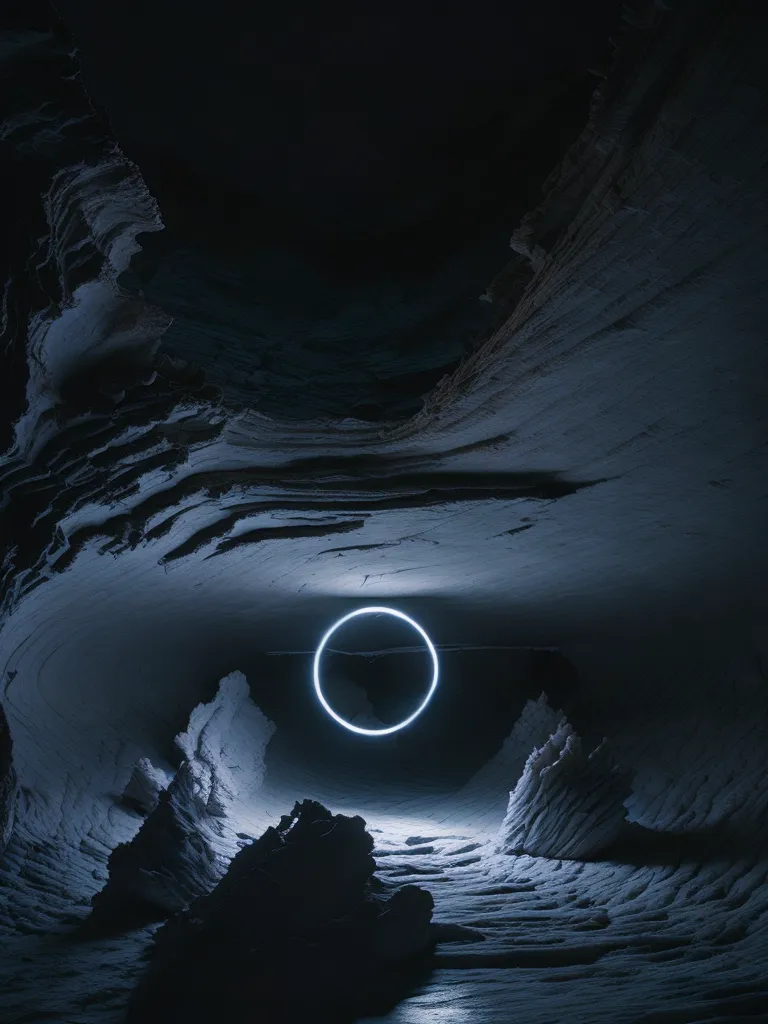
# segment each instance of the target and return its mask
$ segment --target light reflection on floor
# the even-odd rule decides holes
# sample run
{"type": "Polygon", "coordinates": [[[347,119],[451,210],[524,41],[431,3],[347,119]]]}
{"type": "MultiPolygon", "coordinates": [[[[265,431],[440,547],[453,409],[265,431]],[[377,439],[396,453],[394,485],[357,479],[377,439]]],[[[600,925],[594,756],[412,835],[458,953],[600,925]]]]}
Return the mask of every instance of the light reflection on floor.
{"type": "Polygon", "coordinates": [[[418,994],[411,997],[384,1016],[359,1018],[356,1024],[468,1024],[477,1022],[478,1018],[469,1001],[469,991],[462,995],[465,986],[457,985],[452,988],[450,998],[437,1000],[428,993],[418,994]]]}

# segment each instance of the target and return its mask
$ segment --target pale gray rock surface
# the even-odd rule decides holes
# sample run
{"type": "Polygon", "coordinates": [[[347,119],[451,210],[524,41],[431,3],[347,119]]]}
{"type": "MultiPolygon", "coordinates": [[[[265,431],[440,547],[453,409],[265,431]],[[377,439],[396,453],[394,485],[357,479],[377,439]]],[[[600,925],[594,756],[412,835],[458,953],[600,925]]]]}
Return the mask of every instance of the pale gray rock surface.
{"type": "Polygon", "coordinates": [[[246,678],[239,671],[222,679],[214,699],[193,709],[187,730],[177,736],[176,744],[185,757],[168,788],[160,792],[158,802],[131,841],[118,846],[109,857],[109,882],[93,899],[95,922],[128,913],[163,917],[184,908],[194,899],[212,890],[238,848],[236,826],[232,817],[236,802],[243,793],[253,796],[264,782],[264,754],[275,727],[252,702],[246,678]]]}
{"type": "Polygon", "coordinates": [[[141,758],[136,763],[122,795],[124,800],[130,805],[136,807],[142,814],[148,814],[156,808],[160,795],[168,786],[172,778],[161,769],[155,766],[149,758],[141,758]]]}
{"type": "Polygon", "coordinates": [[[630,797],[630,777],[616,765],[606,739],[591,753],[585,752],[581,739],[564,719],[544,745],[534,750],[527,759],[523,773],[509,797],[508,809],[498,836],[498,849],[503,853],[578,860],[593,857],[617,840],[626,817],[625,801],[630,797]]]}

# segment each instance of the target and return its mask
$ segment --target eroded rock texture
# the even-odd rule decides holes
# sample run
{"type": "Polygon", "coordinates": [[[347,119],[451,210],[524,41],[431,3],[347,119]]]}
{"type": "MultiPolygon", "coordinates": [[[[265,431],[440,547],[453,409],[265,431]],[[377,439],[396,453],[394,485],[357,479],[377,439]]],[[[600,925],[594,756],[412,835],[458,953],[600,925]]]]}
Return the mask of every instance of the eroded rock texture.
{"type": "Polygon", "coordinates": [[[248,684],[242,673],[234,672],[222,680],[214,700],[197,706],[191,714],[189,728],[175,740],[185,756],[171,784],[159,794],[158,802],[132,841],[117,846],[109,858],[109,880],[103,890],[94,897],[94,922],[140,911],[150,916],[164,917],[183,908],[214,887],[238,848],[236,830],[230,816],[238,797],[252,797],[264,781],[264,753],[275,728],[250,699],[248,684]]]}
{"type": "MultiPolygon", "coordinates": [[[[411,803],[377,819],[383,879],[428,878],[444,914],[486,939],[440,953],[435,983],[397,1014],[402,1020],[622,1024],[766,1018],[768,918],[764,837],[767,807],[765,674],[746,693],[709,668],[731,629],[708,630],[708,622],[765,608],[765,309],[766,23],[745,4],[690,1],[651,8],[661,27],[632,38],[601,88],[584,133],[548,181],[546,198],[514,235],[514,258],[487,295],[506,320],[432,395],[423,415],[380,431],[353,421],[287,425],[264,414],[286,404],[261,367],[254,406],[238,414],[202,386],[200,370],[168,356],[149,361],[166,318],[142,304],[127,261],[138,234],[160,228],[158,212],[134,168],[121,157],[79,86],[71,50],[25,0],[28,23],[1,50],[21,76],[0,98],[16,104],[2,132],[18,154],[0,220],[11,242],[0,386],[9,384],[0,411],[18,445],[2,461],[2,660],[13,680],[3,693],[26,799],[0,873],[4,961],[0,966],[0,1020],[119,1020],[139,972],[150,929],[122,934],[118,943],[62,942],[51,935],[84,918],[116,842],[131,838],[138,820],[113,804],[138,756],[160,754],[161,729],[143,729],[172,715],[192,675],[167,672],[168,650],[156,635],[164,620],[197,642],[189,660],[237,639],[237,615],[253,644],[253,607],[275,611],[261,635],[271,646],[278,619],[292,638],[311,621],[294,615],[313,592],[325,622],[329,596],[369,600],[457,595],[458,619],[476,609],[465,639],[493,640],[495,627],[549,643],[581,632],[594,650],[615,631],[621,636],[601,694],[588,667],[583,675],[597,706],[604,704],[623,762],[638,772],[629,806],[635,832],[625,856],[565,861],[521,855],[483,859],[479,847],[494,844],[503,805],[488,836],[464,803],[455,802],[437,823],[414,779],[411,803]],[[104,641],[125,635],[153,671],[144,682],[116,656],[105,674],[104,641]],[[684,665],[668,672],[668,646],[688,615],[684,665]],[[626,683],[649,647],[655,670],[626,683]]],[[[130,901],[148,877],[175,906],[191,887],[152,876],[156,856],[189,867],[178,852],[231,790],[230,779],[213,786],[204,745],[197,772],[179,776],[177,809],[150,816],[167,845],[134,847],[150,867],[126,873],[130,901]]],[[[561,750],[546,776],[530,779],[533,800],[553,797],[535,824],[546,831],[572,805],[556,786],[561,750]]],[[[309,777],[306,791],[378,795],[341,766],[338,781],[309,777]]],[[[307,352],[307,397],[326,399],[323,352],[307,352]]],[[[341,410],[374,417],[401,404],[360,409],[339,389],[341,410]]],[[[325,934],[314,955],[333,947],[348,974],[357,961],[325,934]]],[[[549,732],[522,751],[510,743],[510,766],[546,742],[549,732]]],[[[306,1019],[317,1020],[317,991],[308,987],[306,1019]]],[[[292,806],[294,792],[276,795],[270,812],[292,806]]],[[[518,776],[510,770],[492,792],[502,797],[518,776]]],[[[216,1001],[208,1020],[238,1020],[216,1001]]],[[[302,981],[298,969],[283,985],[290,996],[302,981]]],[[[266,1015],[254,997],[243,1012],[266,1015]]],[[[214,310],[233,311],[226,293],[214,310]]]]}
{"type": "Polygon", "coordinates": [[[10,838],[13,829],[17,792],[17,781],[12,759],[12,743],[9,726],[1,704],[0,707],[0,855],[5,848],[10,838]]]}
{"type": "Polygon", "coordinates": [[[457,795],[457,803],[471,809],[472,817],[491,829],[495,829],[506,811],[510,789],[522,775],[531,750],[544,744],[556,729],[562,717],[562,712],[554,710],[549,704],[546,693],[542,692],[537,700],[527,700],[515,724],[499,750],[462,788],[457,795]]]}
{"type": "Polygon", "coordinates": [[[562,721],[557,730],[542,747],[534,749],[514,790],[510,793],[508,809],[498,837],[498,848],[502,853],[568,859],[588,859],[609,846],[617,839],[626,816],[625,802],[630,794],[630,777],[619,769],[605,740],[591,753],[585,753],[581,739],[566,721],[562,721]]]}
{"type": "Polygon", "coordinates": [[[167,788],[171,780],[163,770],[153,765],[149,758],[141,758],[135,765],[130,778],[122,794],[124,802],[144,814],[150,814],[156,807],[159,801],[160,794],[167,788]]]}
{"type": "Polygon", "coordinates": [[[402,995],[408,974],[402,969],[430,952],[433,899],[427,891],[408,885],[386,898],[374,882],[373,841],[362,818],[334,815],[318,803],[308,800],[298,804],[259,839],[240,851],[213,892],[197,900],[158,932],[150,971],[135,1000],[128,1021],[246,1020],[253,1012],[262,1021],[297,1020],[306,1012],[314,1020],[346,1020],[348,1014],[377,1010],[402,995]]]}
{"type": "Polygon", "coordinates": [[[108,408],[147,378],[158,340],[171,318],[147,305],[126,280],[118,281],[139,247],[135,238],[141,231],[158,231],[162,226],[157,208],[135,167],[116,147],[106,117],[92,106],[82,86],[74,42],[49,5],[12,2],[4,7],[0,80],[5,120],[0,138],[0,203],[5,243],[0,251],[0,276],[4,290],[4,313],[0,333],[4,364],[1,386],[0,449],[5,450],[15,437],[21,451],[33,443],[33,428],[52,428],[62,399],[81,406],[94,402],[108,408]]]}

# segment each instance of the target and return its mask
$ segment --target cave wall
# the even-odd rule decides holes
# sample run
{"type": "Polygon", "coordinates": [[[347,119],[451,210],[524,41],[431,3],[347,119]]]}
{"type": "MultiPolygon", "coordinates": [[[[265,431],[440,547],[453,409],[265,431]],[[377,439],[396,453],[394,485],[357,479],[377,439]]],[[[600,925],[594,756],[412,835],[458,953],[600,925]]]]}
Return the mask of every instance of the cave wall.
{"type": "MultiPolygon", "coordinates": [[[[33,943],[83,921],[116,844],[131,841],[141,823],[118,805],[137,757],[167,760],[192,707],[253,648],[305,649],[329,621],[363,599],[396,602],[431,624],[442,642],[559,643],[585,680],[570,716],[609,738],[622,766],[633,771],[628,846],[588,865],[526,855],[484,857],[489,825],[499,825],[529,750],[502,748],[478,786],[450,795],[415,791],[376,809],[376,855],[395,885],[421,871],[431,877],[454,921],[482,933],[462,950],[440,951],[437,983],[408,1004],[407,1014],[452,1005],[493,1020],[500,1004],[543,1024],[567,1012],[573,1020],[703,1020],[765,1013],[764,959],[765,675],[759,628],[765,620],[763,519],[765,258],[764,25],[745,8],[710,5],[690,33],[683,12],[642,26],[595,101],[588,127],[550,181],[548,197],[512,240],[533,276],[508,321],[435,392],[421,414],[391,430],[353,421],[288,424],[254,410],[232,413],[195,367],[155,356],[165,317],[151,309],[123,272],[139,232],[159,227],[156,210],[134,167],[115,150],[52,149],[51,191],[24,197],[45,235],[46,265],[58,282],[51,306],[38,285],[14,328],[12,352],[30,359],[23,418],[3,467],[4,590],[0,641],[3,695],[21,787],[16,828],[3,863],[2,927],[60,983],[33,997],[41,1013],[60,1013],[60,992],[83,1009],[97,962],[110,983],[94,1002],[107,1013],[123,1005],[136,981],[135,965],[149,940],[142,932],[105,957],[103,946],[65,955],[33,943]],[[92,344],[96,364],[74,380],[72,367],[92,344]],[[544,982],[559,967],[572,971],[556,986],[544,982]],[[130,358],[102,361],[114,344],[130,358]],[[96,253],[84,282],[82,252],[96,253]],[[516,968],[502,985],[497,968],[516,968]]],[[[351,790],[350,776],[319,779],[310,766],[255,800],[248,826],[256,835],[304,789],[325,786],[336,807],[351,790]]],[[[26,41],[59,83],[63,45],[41,29],[26,41]]],[[[67,123],[93,125],[91,109],[66,76],[67,123]]],[[[31,998],[14,968],[0,987],[17,1017],[31,998]]],[[[29,138],[49,141],[35,96],[18,118],[29,138]]],[[[540,705],[533,724],[546,730],[556,709],[540,705]]],[[[374,804],[362,781],[354,799],[374,804]]],[[[482,675],[470,683],[482,700],[482,675]]]]}
{"type": "MultiPolygon", "coordinates": [[[[147,545],[147,587],[164,586],[185,560],[206,558],[228,576],[227,591],[239,600],[263,584],[270,609],[300,593],[303,611],[364,596],[431,599],[460,616],[472,633],[515,630],[517,640],[548,643],[593,627],[618,631],[642,614],[647,629],[663,633],[670,615],[695,620],[722,616],[721,588],[730,586],[729,616],[759,615],[762,608],[761,450],[766,438],[756,412],[766,377],[762,351],[764,240],[763,144],[758,122],[760,82],[759,27],[736,8],[721,25],[713,8],[692,34],[683,15],[641,33],[596,100],[588,126],[549,183],[549,197],[514,239],[534,259],[535,277],[509,319],[433,396],[422,413],[394,430],[381,431],[352,420],[299,427],[249,411],[228,414],[195,370],[166,359],[125,389],[86,374],[69,403],[56,387],[53,365],[24,422],[25,438],[46,403],[57,402],[35,429],[34,447],[4,462],[5,610],[40,581],[65,572],[90,547],[120,558],[147,545]],[[455,579],[467,580],[473,599],[456,601],[455,579]],[[281,544],[297,556],[275,573],[281,544]]],[[[40,318],[47,353],[78,353],[77,301],[65,316],[40,318]],[[61,332],[71,321],[77,344],[61,332]]],[[[124,241],[114,193],[99,189],[100,216],[124,241]]],[[[118,211],[136,203],[146,230],[148,195],[132,185],[119,189],[118,211]]],[[[150,352],[157,342],[156,315],[142,305],[137,324],[149,315],[154,329],[135,328],[150,352]]],[[[134,326],[118,342],[135,352],[134,326]]],[[[216,582],[204,573],[214,603],[216,582]]],[[[68,248],[57,242],[60,264],[68,248]]]]}
{"type": "Polygon", "coordinates": [[[4,712],[0,704],[0,853],[4,850],[10,840],[13,829],[16,808],[17,792],[17,780],[13,760],[13,745],[9,726],[4,712]]]}
{"type": "Polygon", "coordinates": [[[93,393],[101,382],[106,388],[105,401],[145,375],[160,334],[171,320],[119,286],[116,282],[137,249],[137,234],[161,229],[160,215],[136,168],[117,150],[106,115],[93,107],[83,87],[73,42],[67,27],[47,5],[10,4],[4,12],[3,80],[4,130],[0,160],[3,178],[3,272],[6,315],[3,320],[3,450],[15,447],[25,455],[56,432],[56,406],[65,394],[82,401],[83,395],[73,377],[86,378],[93,393]],[[120,375],[120,385],[108,379],[120,375]]]}
{"type": "MultiPolygon", "coordinates": [[[[160,228],[157,210],[137,172],[110,142],[51,146],[50,180],[70,184],[44,201],[48,252],[66,302],[31,315],[32,334],[15,327],[37,375],[14,449],[3,462],[5,664],[8,710],[22,773],[34,780],[42,747],[34,736],[34,706],[42,698],[73,722],[87,700],[60,687],[43,663],[78,686],[76,664],[91,647],[85,679],[104,677],[106,650],[126,652],[131,622],[158,657],[125,656],[113,679],[127,680],[119,702],[103,701],[151,743],[189,710],[178,694],[202,700],[212,679],[231,669],[216,652],[216,608],[236,650],[263,643],[304,646],[328,620],[362,597],[397,601],[415,612],[429,606],[444,636],[574,645],[587,630],[615,653],[615,671],[647,643],[722,622],[710,644],[726,650],[762,612],[761,420],[743,416],[756,408],[765,373],[761,353],[764,266],[762,136],[756,129],[761,77],[758,26],[742,8],[725,15],[711,7],[690,33],[684,11],[669,19],[658,12],[630,33],[609,77],[596,93],[587,127],[548,182],[548,197],[514,234],[513,249],[530,264],[533,278],[505,325],[467,360],[415,418],[384,432],[353,420],[297,426],[250,411],[231,412],[197,368],[155,354],[164,316],[149,307],[125,269],[136,250],[136,234],[160,228]],[[90,282],[66,285],[66,267],[86,250],[100,253],[90,282]],[[169,683],[148,698],[155,722],[126,683],[131,672],[169,683]],[[79,326],[91,315],[103,326],[86,340],[95,363],[70,378],[85,341],[79,326]],[[74,614],[63,645],[54,624],[74,614]],[[128,367],[106,359],[104,349],[135,361],[128,367]],[[92,286],[107,306],[83,304],[92,286]],[[720,596],[727,581],[733,595],[724,611],[720,596]]],[[[64,74],[68,124],[102,125],[77,80],[64,74]]],[[[34,43],[58,71],[63,44],[51,35],[34,43]]],[[[115,786],[142,749],[121,753],[115,786]]],[[[28,97],[27,132],[34,141],[36,99],[28,97]]],[[[100,727],[96,710],[84,719],[96,735],[100,727]]],[[[64,753],[50,743],[51,765],[64,753]]]]}

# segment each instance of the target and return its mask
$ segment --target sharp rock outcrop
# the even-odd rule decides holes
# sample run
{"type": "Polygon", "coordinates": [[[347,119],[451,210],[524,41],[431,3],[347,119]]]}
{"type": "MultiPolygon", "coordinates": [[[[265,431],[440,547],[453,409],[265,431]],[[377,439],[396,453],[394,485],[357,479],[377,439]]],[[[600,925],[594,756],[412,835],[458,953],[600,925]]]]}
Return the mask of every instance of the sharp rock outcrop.
{"type": "Polygon", "coordinates": [[[544,744],[555,730],[562,717],[562,711],[553,710],[547,699],[547,694],[542,692],[537,700],[527,700],[511,731],[496,754],[479,769],[462,788],[456,798],[464,806],[473,808],[472,815],[477,822],[493,830],[505,813],[509,794],[509,788],[521,777],[531,750],[544,744]]]}
{"type": "Polygon", "coordinates": [[[497,839],[497,851],[506,854],[522,854],[560,859],[589,859],[608,847],[619,837],[626,817],[625,802],[630,795],[630,775],[617,766],[606,740],[590,753],[585,752],[581,739],[566,720],[562,720],[557,730],[541,747],[535,748],[528,758],[522,775],[510,795],[507,812],[497,839]]]}
{"type": "Polygon", "coordinates": [[[157,933],[154,954],[148,975],[136,993],[128,1020],[173,1022],[241,1018],[242,1007],[255,1007],[262,1021],[311,1019],[341,1021],[361,1012],[376,1012],[401,997],[410,972],[404,966],[412,967],[433,949],[432,896],[415,886],[404,886],[388,898],[375,888],[373,842],[362,818],[334,815],[318,803],[307,800],[295,805],[291,813],[238,853],[215,890],[172,919],[157,933]]]}
{"type": "Polygon", "coordinates": [[[177,747],[186,756],[168,788],[160,792],[158,802],[131,841],[115,848],[109,859],[109,878],[105,887],[93,898],[94,923],[124,916],[128,912],[161,919],[181,909],[212,889],[225,872],[230,859],[237,851],[236,801],[250,799],[263,784],[265,750],[275,728],[250,699],[248,684],[241,672],[233,672],[222,680],[213,701],[198,705],[192,712],[188,729],[176,738],[177,747]]]}
{"type": "Polygon", "coordinates": [[[157,806],[161,793],[167,789],[171,779],[162,769],[155,766],[149,758],[140,758],[134,767],[131,776],[122,793],[123,801],[144,815],[150,814],[157,806]]]}

